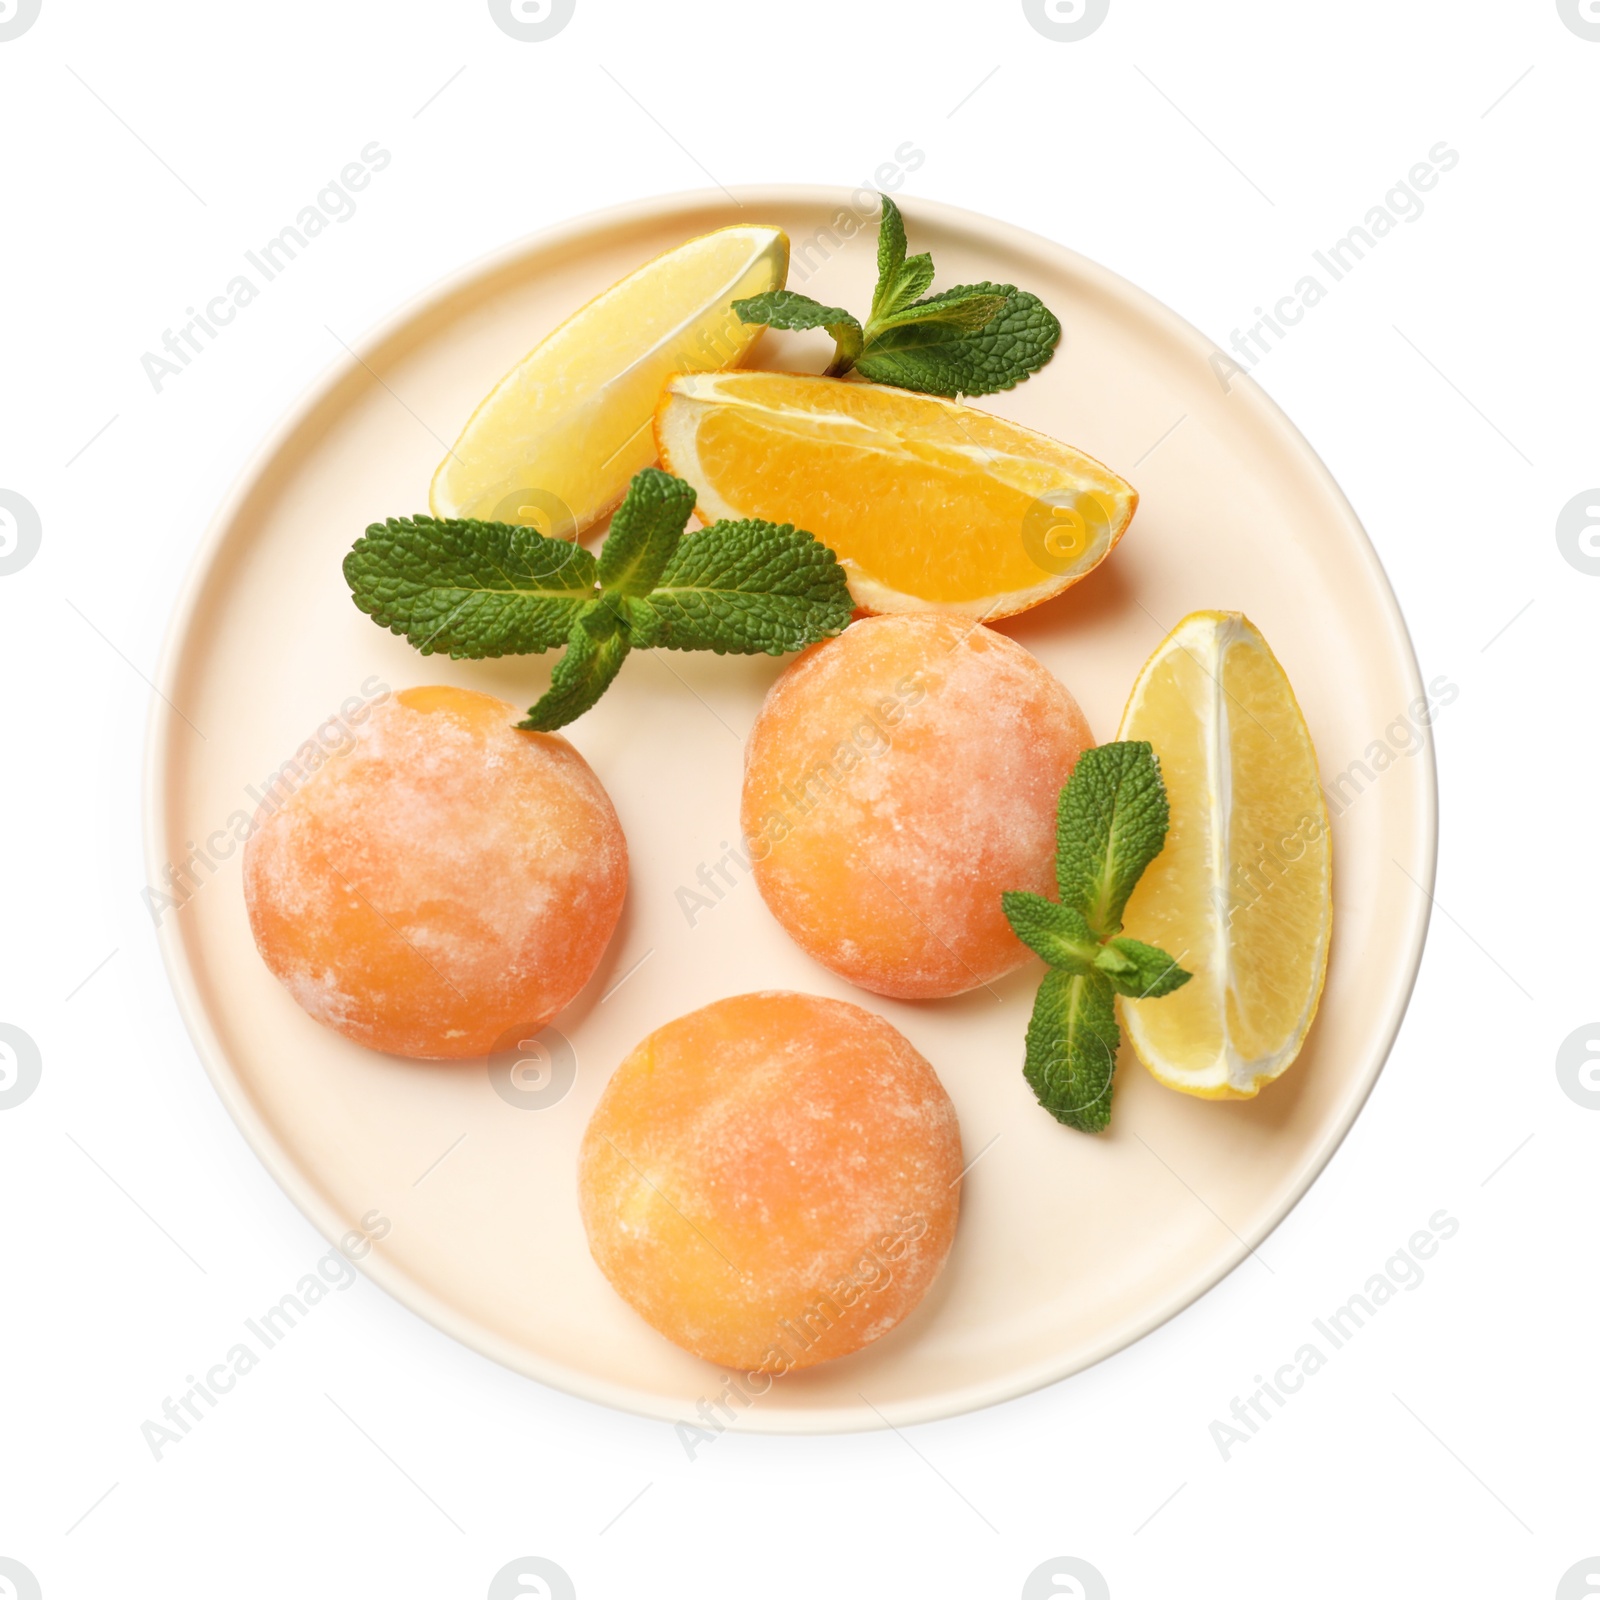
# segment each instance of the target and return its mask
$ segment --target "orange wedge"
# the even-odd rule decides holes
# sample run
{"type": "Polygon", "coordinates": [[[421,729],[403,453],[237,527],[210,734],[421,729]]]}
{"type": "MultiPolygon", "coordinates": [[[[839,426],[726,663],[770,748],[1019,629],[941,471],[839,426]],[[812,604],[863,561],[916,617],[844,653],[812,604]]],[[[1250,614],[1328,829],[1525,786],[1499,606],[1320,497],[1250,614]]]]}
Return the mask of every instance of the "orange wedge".
{"type": "Polygon", "coordinates": [[[989,620],[1023,611],[1065,590],[1099,564],[1120,539],[1138,502],[1132,487],[1097,461],[1049,437],[956,402],[886,386],[823,377],[747,371],[681,375],[666,382],[654,423],[661,464],[696,487],[701,518],[762,518],[806,529],[834,549],[858,606],[873,612],[936,612],[989,620]]]}

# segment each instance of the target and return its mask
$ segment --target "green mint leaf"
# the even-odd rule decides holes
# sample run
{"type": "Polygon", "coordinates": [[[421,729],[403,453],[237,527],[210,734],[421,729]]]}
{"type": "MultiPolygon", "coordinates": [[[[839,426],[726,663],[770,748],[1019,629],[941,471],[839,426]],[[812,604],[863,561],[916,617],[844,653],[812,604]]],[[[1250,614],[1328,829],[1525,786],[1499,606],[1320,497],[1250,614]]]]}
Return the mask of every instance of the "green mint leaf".
{"type": "Polygon", "coordinates": [[[846,324],[860,328],[857,319],[843,308],[826,306],[808,296],[786,289],[769,292],[733,301],[732,308],[745,323],[766,325],[788,331],[803,331],[819,327],[831,328],[835,325],[846,324]]]}
{"type": "Polygon", "coordinates": [[[1170,993],[1189,981],[1192,975],[1162,949],[1128,937],[1117,937],[1100,948],[1093,963],[1107,978],[1116,992],[1133,999],[1154,999],[1170,993]]]}
{"type": "Polygon", "coordinates": [[[1057,879],[1062,904],[1079,912],[1100,939],[1120,933],[1123,910],[1141,874],[1163,847],[1169,822],[1168,802],[1158,763],[1149,742],[1123,740],[1084,751],[1059,798],[1057,822],[1057,879]]]}
{"type": "Polygon", "coordinates": [[[1121,1042],[1110,981],[1099,973],[1076,975],[1052,969],[1040,985],[1027,1031],[1024,1074],[1042,1106],[1058,1121],[1082,1132],[1100,1132],[1109,1125],[1117,1051],[1121,1042]]]}
{"type": "Polygon", "coordinates": [[[620,625],[609,602],[600,601],[571,625],[566,652],[555,666],[548,691],[531,707],[525,719],[516,725],[525,730],[552,732],[575,720],[595,704],[612,682],[630,649],[629,633],[620,625]]]}
{"type": "Polygon", "coordinates": [[[623,628],[628,632],[634,647],[649,648],[659,644],[658,634],[660,626],[659,618],[649,598],[629,595],[609,596],[609,601],[623,628]]]}
{"type": "Polygon", "coordinates": [[[880,193],[881,213],[877,246],[878,278],[874,293],[869,320],[878,316],[886,298],[893,294],[906,258],[907,244],[904,222],[899,209],[888,195],[880,193]]]}
{"type": "Polygon", "coordinates": [[[904,327],[926,322],[936,322],[967,331],[976,331],[986,326],[1006,305],[1015,289],[992,290],[984,286],[971,285],[957,287],[925,299],[914,299],[900,309],[875,320],[868,338],[868,348],[873,346],[882,330],[892,327],[904,327]]]}
{"type": "Polygon", "coordinates": [[[617,595],[644,596],[654,588],[678,544],[697,498],[694,488],[684,481],[654,467],[641,470],[632,480],[624,500],[614,514],[598,562],[598,579],[604,591],[617,595]]]}
{"type": "Polygon", "coordinates": [[[923,296],[931,285],[934,275],[931,255],[925,253],[905,259],[890,280],[881,283],[875,293],[868,324],[869,338],[871,329],[882,325],[923,296]]]}
{"type": "Polygon", "coordinates": [[[447,651],[454,658],[478,658],[546,651],[564,643],[580,611],[592,596],[596,574],[594,556],[573,542],[545,537],[530,529],[501,523],[419,516],[372,524],[344,558],[343,571],[355,604],[378,624],[404,637],[423,654],[447,651]]]}
{"type": "Polygon", "coordinates": [[[1006,296],[1000,309],[980,328],[972,331],[950,323],[921,321],[875,333],[871,344],[855,362],[857,371],[871,380],[944,396],[979,395],[1010,389],[1044,365],[1053,354],[1061,334],[1060,323],[1034,295],[1002,285],[982,284],[962,287],[974,294],[1002,293],[1006,296]]]}
{"type": "Polygon", "coordinates": [[[863,332],[858,320],[843,308],[826,306],[804,295],[788,290],[777,290],[732,302],[733,308],[745,323],[757,323],[790,331],[801,331],[821,327],[835,340],[835,355],[827,371],[830,375],[840,375],[849,369],[862,348],[863,332]]]}
{"type": "Polygon", "coordinates": [[[1018,891],[1002,894],[1003,909],[1013,931],[1019,939],[1054,968],[1076,975],[1086,974],[1101,955],[1101,946],[1093,931],[1080,913],[1036,894],[1018,891]]]}
{"type": "Polygon", "coordinates": [[[892,293],[882,309],[882,314],[886,316],[924,296],[933,283],[934,269],[931,255],[926,252],[907,258],[902,264],[896,278],[892,293]]]}
{"type": "Polygon", "coordinates": [[[924,253],[908,258],[906,237],[903,218],[894,202],[886,195],[880,195],[882,207],[878,241],[878,277],[869,313],[869,327],[924,295],[933,281],[934,271],[931,255],[924,253]]]}
{"type": "Polygon", "coordinates": [[[636,641],[676,649],[709,649],[718,653],[779,654],[795,650],[844,630],[854,609],[843,571],[832,551],[807,532],[755,520],[717,523],[682,540],[648,601],[654,623],[635,626],[636,641]]]}

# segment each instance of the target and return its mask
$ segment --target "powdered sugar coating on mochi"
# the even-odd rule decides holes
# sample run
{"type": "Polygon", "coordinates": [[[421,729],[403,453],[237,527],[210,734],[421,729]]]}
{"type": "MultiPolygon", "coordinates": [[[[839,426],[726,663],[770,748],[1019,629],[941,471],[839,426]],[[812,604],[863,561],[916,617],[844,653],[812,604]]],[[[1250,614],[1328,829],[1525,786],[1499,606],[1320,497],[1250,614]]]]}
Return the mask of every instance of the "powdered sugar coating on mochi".
{"type": "Polygon", "coordinates": [[[1004,919],[999,896],[1007,889],[1052,893],[1057,794],[1093,735],[1073,697],[1030,653],[1001,633],[941,615],[867,617],[801,655],[771,689],[747,744],[742,821],[757,882],[770,909],[804,951],[846,979],[874,992],[906,999],[960,994],[1009,972],[1029,958],[1004,919]]]}
{"type": "Polygon", "coordinates": [[[516,708],[489,696],[447,687],[406,690],[377,705],[353,731],[353,741],[274,808],[263,807],[244,857],[245,896],[253,934],[268,966],[309,1015],[366,1046],[420,1058],[459,1058],[487,1054],[513,1028],[535,1031],[565,1007],[590,978],[618,922],[627,882],[627,849],[616,814],[597,777],[565,738],[516,730],[516,708]]]}
{"type": "Polygon", "coordinates": [[[847,1354],[888,1333],[920,1302],[948,1254],[957,1221],[962,1156],[956,1112],[932,1068],[890,1023],[852,1004],[800,994],[765,992],[726,999],[662,1026],[637,1046],[609,1081],[585,1134],[579,1164],[580,1205],[593,1256],[620,1295],[659,1332],[698,1356],[751,1372],[781,1373],[847,1354]]]}

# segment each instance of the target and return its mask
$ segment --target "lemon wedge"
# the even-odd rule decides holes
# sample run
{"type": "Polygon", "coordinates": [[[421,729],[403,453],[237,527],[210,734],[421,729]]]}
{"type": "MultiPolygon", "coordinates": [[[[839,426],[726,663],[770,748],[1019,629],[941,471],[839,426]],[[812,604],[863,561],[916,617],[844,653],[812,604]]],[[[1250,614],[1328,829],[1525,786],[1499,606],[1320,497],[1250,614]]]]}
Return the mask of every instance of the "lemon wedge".
{"type": "Polygon", "coordinates": [[[615,507],[635,473],[657,459],[651,421],[663,383],[676,374],[717,370],[740,362],[763,330],[740,321],[730,302],[782,287],[787,275],[789,240],[776,226],[737,225],[697,237],[651,260],[583,306],[526,355],[479,405],[433,478],[429,504],[435,516],[480,518],[532,526],[551,536],[574,537],[615,507]]]}
{"type": "Polygon", "coordinates": [[[1238,612],[1203,611],[1183,619],[1146,663],[1130,695],[1118,738],[1149,741],[1161,763],[1172,815],[1165,847],[1141,878],[1126,908],[1124,932],[1165,949],[1194,975],[1188,985],[1160,999],[1121,1002],[1126,1031],[1140,1060],[1166,1086],[1206,1098],[1250,1098],[1294,1062],[1314,1018],[1323,986],[1331,931],[1331,839],[1312,740],[1287,678],[1259,630],[1238,612]]]}

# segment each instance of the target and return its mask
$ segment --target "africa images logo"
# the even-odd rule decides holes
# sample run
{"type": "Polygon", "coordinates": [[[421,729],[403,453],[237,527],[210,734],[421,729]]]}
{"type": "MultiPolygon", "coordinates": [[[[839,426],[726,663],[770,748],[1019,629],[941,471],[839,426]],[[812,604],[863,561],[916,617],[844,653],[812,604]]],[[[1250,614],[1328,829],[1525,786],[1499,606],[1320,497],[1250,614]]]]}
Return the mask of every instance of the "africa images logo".
{"type": "Polygon", "coordinates": [[[497,26],[510,37],[521,42],[543,42],[559,34],[571,21],[575,12],[576,0],[488,0],[490,14],[497,26]]]}
{"type": "Polygon", "coordinates": [[[1555,1600],[1589,1600],[1600,1593],[1600,1557],[1591,1557],[1576,1564],[1564,1574],[1557,1588],[1555,1600]]]}
{"type": "Polygon", "coordinates": [[[31,503],[21,495],[8,489],[0,489],[0,576],[8,576],[21,571],[35,558],[42,544],[42,524],[38,513],[31,503]]]}
{"type": "Polygon", "coordinates": [[[1592,42],[1600,41],[1600,0],[1556,0],[1556,9],[1563,22],[1572,33],[1581,39],[1592,42]]]}
{"type": "Polygon", "coordinates": [[[42,1076],[42,1060],[39,1048],[30,1035],[20,1028],[8,1023],[0,1023],[0,1111],[11,1110],[26,1101],[38,1087],[42,1076]]]}
{"type": "Polygon", "coordinates": [[[1588,489],[1575,496],[1564,505],[1557,518],[1555,531],[1558,548],[1564,559],[1577,571],[1586,575],[1600,575],[1600,489],[1588,489]]]}
{"type": "Polygon", "coordinates": [[[1041,1564],[1028,1577],[1023,1586],[1020,1600],[1106,1600],[1110,1600],[1109,1586],[1099,1570],[1086,1561],[1073,1557],[1055,1557],[1041,1564]]]}
{"type": "Polygon", "coordinates": [[[0,43],[19,38],[29,30],[40,16],[42,0],[0,0],[0,43]]]}
{"type": "Polygon", "coordinates": [[[1586,1109],[1600,1109],[1600,1023],[1588,1023],[1576,1029],[1563,1040],[1556,1054],[1556,1074],[1563,1092],[1576,1104],[1586,1109]]]}
{"type": "Polygon", "coordinates": [[[511,1561],[497,1573],[489,1586],[487,1600],[541,1600],[576,1600],[576,1588],[564,1569],[554,1562],[541,1557],[527,1556],[511,1561]]]}
{"type": "Polygon", "coordinates": [[[1023,0],[1023,11],[1030,25],[1044,37],[1056,42],[1077,42],[1093,34],[1104,22],[1109,14],[1110,0],[1023,0]]]}

